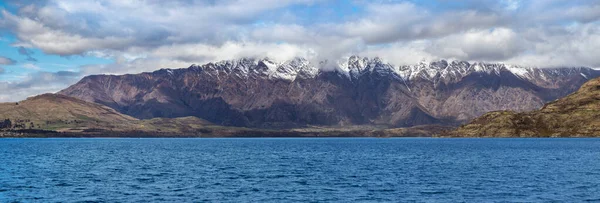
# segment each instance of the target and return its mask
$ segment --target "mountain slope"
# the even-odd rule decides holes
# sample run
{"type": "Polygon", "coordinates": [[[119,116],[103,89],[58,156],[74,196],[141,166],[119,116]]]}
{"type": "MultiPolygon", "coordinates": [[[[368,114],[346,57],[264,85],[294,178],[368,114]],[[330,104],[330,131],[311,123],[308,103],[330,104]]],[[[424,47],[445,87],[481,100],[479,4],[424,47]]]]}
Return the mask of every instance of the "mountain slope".
{"type": "Polygon", "coordinates": [[[16,125],[23,125],[22,128],[51,129],[56,129],[68,126],[73,127],[83,126],[90,127],[104,127],[125,125],[138,119],[125,115],[105,106],[62,95],[54,94],[42,94],[17,103],[0,103],[0,119],[9,119],[16,125]]]}
{"type": "Polygon", "coordinates": [[[583,136],[600,136],[600,78],[591,80],[583,85],[578,91],[565,97],[547,104],[540,109],[532,112],[520,113],[509,111],[498,111],[488,113],[453,131],[441,135],[448,136],[507,137],[560,137],[583,136]]]}
{"type": "Polygon", "coordinates": [[[495,64],[439,61],[408,66],[393,66],[377,58],[372,59],[353,56],[344,61],[334,63],[324,62],[316,65],[300,58],[279,63],[269,59],[242,59],[209,63],[201,66],[193,65],[185,69],[164,69],[149,73],[122,75],[97,75],[89,76],[59,93],[112,107],[122,113],[138,118],[195,116],[222,125],[269,128],[286,128],[310,125],[378,125],[392,127],[401,127],[431,124],[448,124],[464,122],[489,111],[498,110],[528,111],[541,107],[544,103],[569,94],[590,78],[598,77],[600,72],[587,68],[538,69],[495,64]]]}

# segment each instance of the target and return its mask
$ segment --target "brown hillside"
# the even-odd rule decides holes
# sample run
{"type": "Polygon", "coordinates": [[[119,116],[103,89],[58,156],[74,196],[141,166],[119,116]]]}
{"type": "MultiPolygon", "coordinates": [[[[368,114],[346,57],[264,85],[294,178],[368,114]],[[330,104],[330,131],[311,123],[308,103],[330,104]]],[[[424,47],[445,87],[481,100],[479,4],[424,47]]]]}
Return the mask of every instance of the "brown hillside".
{"type": "Polygon", "coordinates": [[[488,113],[455,130],[441,135],[448,136],[489,137],[577,137],[600,136],[600,77],[586,82],[578,91],[563,98],[546,104],[540,109],[535,111],[523,113],[518,113],[510,111],[497,111],[488,113]]]}
{"type": "Polygon", "coordinates": [[[132,117],[119,113],[108,107],[101,105],[62,95],[54,94],[44,94],[28,98],[29,99],[16,103],[0,103],[0,119],[10,119],[15,124],[19,124],[26,125],[20,128],[51,129],[57,129],[69,127],[94,127],[109,128],[125,126],[139,120],[132,117]]]}

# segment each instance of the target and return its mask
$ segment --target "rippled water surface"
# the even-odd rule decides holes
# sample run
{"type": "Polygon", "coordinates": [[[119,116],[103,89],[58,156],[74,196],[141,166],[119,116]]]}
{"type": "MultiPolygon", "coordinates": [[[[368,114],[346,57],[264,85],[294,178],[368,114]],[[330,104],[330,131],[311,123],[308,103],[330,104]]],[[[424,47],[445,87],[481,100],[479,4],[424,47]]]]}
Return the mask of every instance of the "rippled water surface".
{"type": "Polygon", "coordinates": [[[492,202],[600,201],[600,139],[431,139],[423,138],[395,139],[343,138],[285,139],[265,138],[261,139],[0,139],[0,202],[75,202],[79,201],[102,202],[196,202],[200,201],[229,202],[335,201],[340,202],[359,201],[474,202],[492,202]]]}

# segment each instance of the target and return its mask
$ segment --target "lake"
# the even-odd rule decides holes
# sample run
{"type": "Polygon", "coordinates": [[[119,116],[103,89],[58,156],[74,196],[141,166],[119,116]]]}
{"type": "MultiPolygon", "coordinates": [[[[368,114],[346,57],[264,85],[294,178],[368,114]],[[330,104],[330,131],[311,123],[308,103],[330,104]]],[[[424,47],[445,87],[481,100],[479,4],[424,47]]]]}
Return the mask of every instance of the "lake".
{"type": "Polygon", "coordinates": [[[427,138],[293,138],[161,139],[77,138],[71,139],[52,138],[48,139],[0,139],[0,202],[75,202],[79,201],[98,202],[278,202],[286,201],[341,202],[359,201],[378,202],[549,202],[600,201],[600,139],[449,139],[427,138]]]}

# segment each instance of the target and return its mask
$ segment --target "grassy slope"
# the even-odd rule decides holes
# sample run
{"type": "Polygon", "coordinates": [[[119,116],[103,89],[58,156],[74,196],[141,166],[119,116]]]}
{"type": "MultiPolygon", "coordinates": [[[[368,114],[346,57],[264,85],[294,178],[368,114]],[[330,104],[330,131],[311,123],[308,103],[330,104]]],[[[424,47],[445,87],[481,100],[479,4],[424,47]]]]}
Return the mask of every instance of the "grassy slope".
{"type": "Polygon", "coordinates": [[[53,94],[42,94],[17,103],[0,103],[0,119],[10,119],[13,123],[19,123],[24,124],[26,128],[29,128],[32,122],[34,124],[33,128],[40,129],[55,130],[73,128],[120,128],[127,127],[131,123],[137,121],[135,118],[121,114],[110,108],[100,105],[65,96],[53,94]]]}
{"type": "Polygon", "coordinates": [[[445,136],[491,137],[581,137],[600,136],[600,77],[586,82],[577,92],[555,101],[549,103],[540,109],[535,111],[523,113],[518,113],[510,111],[498,111],[488,113],[474,120],[470,123],[462,126],[454,131],[441,134],[445,136]]]}

